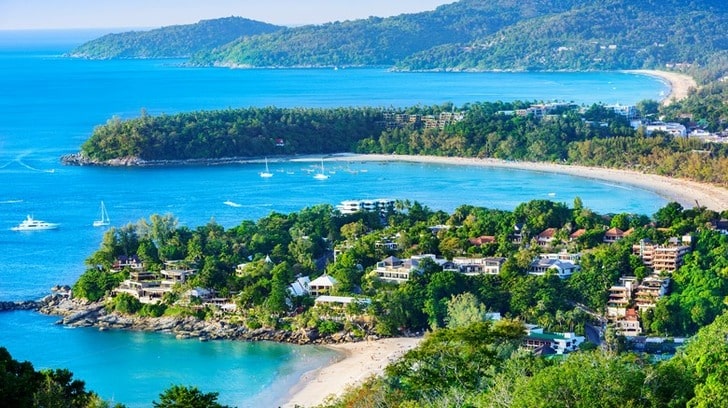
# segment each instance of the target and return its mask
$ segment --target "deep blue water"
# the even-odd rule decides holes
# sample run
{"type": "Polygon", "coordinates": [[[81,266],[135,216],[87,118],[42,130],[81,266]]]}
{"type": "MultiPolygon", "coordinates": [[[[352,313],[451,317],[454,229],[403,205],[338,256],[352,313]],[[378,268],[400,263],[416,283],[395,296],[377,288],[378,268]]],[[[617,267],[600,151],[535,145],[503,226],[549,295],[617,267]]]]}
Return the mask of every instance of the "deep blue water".
{"type": "MultiPolygon", "coordinates": [[[[651,192],[567,176],[499,169],[399,163],[328,163],[327,170],[334,172],[327,181],[315,181],[308,171],[315,162],[270,163],[273,179],[260,179],[261,164],[202,167],[144,168],[60,167],[58,156],[77,151],[94,127],[115,115],[125,118],[137,116],[142,108],[153,114],[202,109],[256,106],[397,106],[503,100],[563,100],[586,104],[597,102],[630,104],[646,98],[657,99],[668,90],[665,84],[651,77],[619,73],[391,73],[381,69],[307,70],[239,70],[179,67],[178,61],[84,61],[61,57],[73,45],[89,37],[90,33],[0,33],[0,245],[3,255],[0,264],[0,301],[42,297],[54,284],[72,284],[84,270],[83,260],[98,248],[104,230],[90,226],[98,216],[100,200],[105,202],[115,227],[158,213],[173,213],[182,224],[192,227],[214,220],[227,228],[274,211],[289,212],[320,203],[336,204],[347,199],[380,197],[417,200],[435,209],[450,211],[463,203],[511,210],[520,202],[543,197],[571,204],[576,195],[595,211],[653,213],[667,201],[651,192]],[[29,234],[9,231],[27,215],[61,224],[60,230],[29,234]],[[236,208],[223,203],[229,200],[241,205],[236,208]]],[[[146,406],[172,383],[197,384],[206,391],[221,391],[221,402],[238,406],[269,405],[304,371],[331,358],[330,352],[284,345],[214,342],[178,341],[165,335],[72,330],[52,325],[56,318],[21,312],[0,314],[0,345],[8,348],[15,358],[31,361],[37,367],[67,367],[103,396],[133,406],[146,406]]]]}

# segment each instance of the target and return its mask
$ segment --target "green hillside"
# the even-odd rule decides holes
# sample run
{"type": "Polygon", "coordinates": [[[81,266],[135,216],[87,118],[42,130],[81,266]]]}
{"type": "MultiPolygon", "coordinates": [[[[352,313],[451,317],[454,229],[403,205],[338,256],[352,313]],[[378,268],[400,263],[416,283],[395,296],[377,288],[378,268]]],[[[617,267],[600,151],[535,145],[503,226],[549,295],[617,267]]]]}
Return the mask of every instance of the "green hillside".
{"type": "Polygon", "coordinates": [[[364,20],[348,21],[292,28],[265,35],[242,38],[210,52],[203,52],[193,57],[193,63],[204,65],[266,66],[390,66],[414,53],[444,44],[469,42],[526,19],[567,10],[579,2],[572,0],[501,0],[489,1],[463,0],[457,3],[441,6],[434,11],[383,18],[372,17],[364,20]]]}
{"type": "Polygon", "coordinates": [[[641,1],[621,0],[602,0],[580,5],[569,11],[520,21],[495,33],[468,43],[448,44],[418,53],[398,63],[397,67],[404,70],[490,70],[497,69],[520,70],[602,70],[652,68],[664,68],[672,65],[705,64],[715,53],[728,50],[728,40],[722,27],[728,26],[728,3],[703,0],[645,0],[641,1]]]}
{"type": "Polygon", "coordinates": [[[148,31],[136,31],[107,35],[86,43],[71,51],[70,56],[74,57],[94,59],[155,58],[186,58],[201,50],[214,48],[242,37],[272,32],[281,29],[282,27],[238,17],[229,17],[210,20],[203,20],[195,24],[170,26],[148,31]]]}

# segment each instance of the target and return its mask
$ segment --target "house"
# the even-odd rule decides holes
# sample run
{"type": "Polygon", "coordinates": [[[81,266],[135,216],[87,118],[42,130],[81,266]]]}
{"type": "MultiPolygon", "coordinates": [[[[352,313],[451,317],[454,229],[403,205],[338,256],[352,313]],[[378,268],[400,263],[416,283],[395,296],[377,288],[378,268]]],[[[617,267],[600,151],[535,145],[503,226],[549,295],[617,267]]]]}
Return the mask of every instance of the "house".
{"type": "Polygon", "coordinates": [[[639,317],[636,310],[632,308],[627,309],[625,314],[622,318],[615,321],[615,330],[617,334],[627,337],[632,337],[641,335],[642,331],[640,322],[639,317]]]}
{"type": "Polygon", "coordinates": [[[569,261],[575,264],[579,263],[581,257],[581,253],[570,253],[565,250],[560,251],[562,252],[554,253],[547,253],[539,254],[538,257],[544,259],[551,259],[565,261],[569,261]]]}
{"type": "Polygon", "coordinates": [[[662,278],[656,275],[652,275],[643,279],[640,284],[635,290],[634,294],[635,298],[635,305],[641,313],[642,312],[650,308],[654,308],[657,302],[660,298],[668,293],[670,278],[662,278]]]}
{"type": "Polygon", "coordinates": [[[474,246],[479,247],[485,244],[497,243],[495,236],[481,236],[479,237],[473,238],[469,238],[469,242],[474,246]]]}
{"type": "Polygon", "coordinates": [[[632,245],[633,254],[639,256],[645,266],[651,269],[655,272],[673,272],[679,268],[682,264],[684,255],[690,252],[691,247],[689,245],[679,244],[675,240],[673,244],[667,246],[652,244],[649,240],[643,239],[637,244],[632,245]]]}
{"type": "Polygon", "coordinates": [[[447,261],[443,259],[436,258],[433,254],[414,255],[409,259],[403,260],[393,256],[388,257],[376,264],[375,270],[380,280],[395,283],[401,283],[409,280],[412,273],[416,273],[421,271],[420,266],[422,260],[429,259],[439,266],[444,265],[447,261]]]}
{"type": "Polygon", "coordinates": [[[555,353],[561,355],[578,350],[579,345],[585,341],[585,336],[577,336],[574,332],[560,333],[552,333],[544,332],[542,328],[532,325],[526,325],[526,335],[523,341],[523,346],[535,351],[547,347],[553,349],[555,353]]]}
{"type": "Polygon", "coordinates": [[[558,230],[555,228],[547,228],[547,229],[538,234],[536,238],[539,246],[545,247],[550,246],[556,243],[555,233],[556,234],[558,230]]]}
{"type": "Polygon", "coordinates": [[[603,238],[603,242],[611,244],[620,240],[625,237],[625,232],[618,228],[614,227],[606,231],[603,238]]]}
{"type": "Polygon", "coordinates": [[[586,233],[586,229],[585,229],[581,228],[583,229],[578,229],[572,233],[571,233],[569,237],[569,241],[573,241],[578,239],[583,235],[586,233]]]}
{"type": "Polygon", "coordinates": [[[297,279],[289,285],[288,290],[289,294],[297,297],[304,296],[309,294],[309,287],[311,282],[308,276],[297,277],[297,279]]]}
{"type": "Polygon", "coordinates": [[[356,304],[362,309],[370,304],[372,301],[368,298],[359,298],[343,296],[338,296],[322,295],[315,299],[314,307],[318,308],[320,311],[319,313],[324,315],[326,318],[340,321],[346,318],[351,310],[347,307],[351,304],[356,304]]]}
{"type": "Polygon", "coordinates": [[[172,288],[176,284],[183,284],[198,271],[194,269],[188,268],[180,261],[166,261],[164,270],[163,268],[160,272],[163,277],[161,284],[164,287],[172,288]]]}
{"type": "Polygon", "coordinates": [[[511,240],[513,244],[518,244],[519,246],[522,242],[524,237],[525,224],[515,224],[514,227],[513,231],[511,235],[511,240]]]}
{"type": "Polygon", "coordinates": [[[501,267],[507,258],[499,257],[467,258],[463,257],[456,257],[451,261],[456,271],[465,275],[469,275],[469,276],[486,274],[493,275],[499,275],[501,267]]]}
{"type": "Polygon", "coordinates": [[[553,274],[562,279],[570,277],[573,273],[577,272],[581,268],[570,261],[565,261],[557,259],[539,258],[531,263],[528,273],[529,275],[543,276],[549,274],[553,274]]]}
{"type": "Polygon", "coordinates": [[[125,256],[118,256],[114,262],[111,268],[112,272],[117,272],[122,270],[125,268],[129,268],[133,270],[143,270],[143,265],[141,261],[137,255],[125,256]]]}
{"type": "Polygon", "coordinates": [[[334,278],[326,274],[325,274],[309,282],[308,287],[308,291],[311,296],[316,297],[330,293],[332,289],[337,282],[334,278]]]}
{"type": "Polygon", "coordinates": [[[685,126],[679,123],[671,123],[655,122],[645,126],[645,134],[650,135],[657,131],[666,133],[671,135],[675,137],[687,137],[687,130],[685,126]]]}

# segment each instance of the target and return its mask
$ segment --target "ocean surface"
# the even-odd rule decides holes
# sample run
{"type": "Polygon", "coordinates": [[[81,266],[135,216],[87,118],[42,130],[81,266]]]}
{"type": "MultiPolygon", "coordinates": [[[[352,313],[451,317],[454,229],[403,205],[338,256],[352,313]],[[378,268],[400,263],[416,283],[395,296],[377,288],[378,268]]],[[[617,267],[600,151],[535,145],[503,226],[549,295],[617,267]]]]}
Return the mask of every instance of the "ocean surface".
{"type": "MultiPolygon", "coordinates": [[[[176,215],[182,225],[193,227],[213,220],[228,229],[247,219],[255,220],[272,212],[289,212],[320,203],[335,205],[346,199],[381,198],[417,200],[431,208],[451,211],[462,203],[510,210],[523,201],[542,198],[571,204],[577,196],[594,211],[652,214],[667,202],[654,193],[637,188],[562,175],[479,167],[397,163],[327,162],[328,180],[314,180],[312,173],[320,162],[269,162],[273,178],[260,179],[263,163],[201,167],[137,168],[64,167],[59,164],[59,156],[77,151],[95,127],[113,117],[136,117],[142,109],[152,114],[208,109],[256,106],[313,107],[354,106],[403,106],[502,100],[571,101],[584,105],[598,102],[632,104],[643,99],[661,99],[669,90],[666,84],[652,77],[614,72],[590,73],[393,73],[383,69],[311,69],[241,70],[181,67],[176,60],[121,61],[88,61],[65,58],[62,54],[99,32],[0,32],[0,249],[0,300],[36,299],[48,293],[53,284],[72,284],[85,269],[84,261],[99,245],[105,229],[90,225],[99,217],[100,202],[104,200],[114,226],[121,226],[156,213],[176,215]],[[10,231],[29,214],[39,219],[62,224],[58,230],[30,233],[10,231]]],[[[15,359],[31,361],[36,368],[67,368],[103,397],[134,407],[146,406],[171,384],[197,385],[204,391],[219,391],[221,403],[239,406],[269,406],[284,396],[302,373],[326,363],[335,356],[326,349],[265,343],[201,342],[157,334],[68,329],[53,324],[58,319],[29,312],[0,313],[0,346],[7,347],[15,359]]]]}

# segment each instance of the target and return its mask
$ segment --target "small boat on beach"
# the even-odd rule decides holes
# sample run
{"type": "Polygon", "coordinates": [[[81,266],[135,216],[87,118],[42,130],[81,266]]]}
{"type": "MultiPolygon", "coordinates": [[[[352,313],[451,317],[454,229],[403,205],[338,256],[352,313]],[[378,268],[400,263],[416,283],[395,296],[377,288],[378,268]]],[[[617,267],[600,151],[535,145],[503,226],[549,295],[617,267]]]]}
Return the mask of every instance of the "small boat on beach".
{"type": "Polygon", "coordinates": [[[31,231],[50,230],[58,228],[59,224],[55,223],[51,223],[44,221],[34,219],[31,215],[27,215],[29,216],[17,226],[10,229],[16,231],[31,231]]]}

